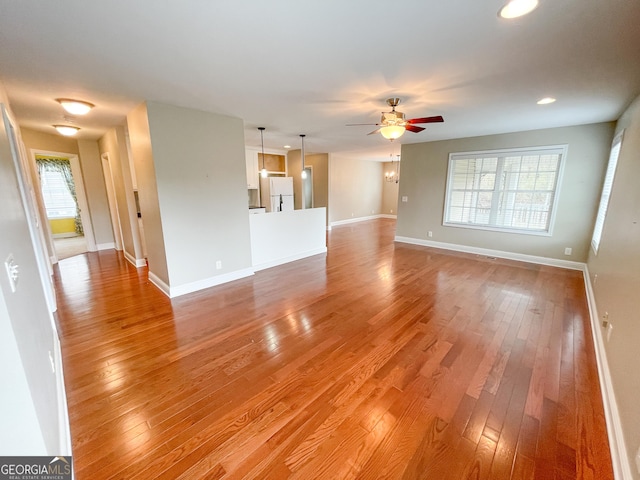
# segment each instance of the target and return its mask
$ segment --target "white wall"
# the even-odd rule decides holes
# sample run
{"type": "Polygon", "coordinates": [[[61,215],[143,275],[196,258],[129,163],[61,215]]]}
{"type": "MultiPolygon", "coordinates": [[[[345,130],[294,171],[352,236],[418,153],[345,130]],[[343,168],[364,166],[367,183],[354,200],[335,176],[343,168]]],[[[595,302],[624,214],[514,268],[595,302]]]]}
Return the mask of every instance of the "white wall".
{"type": "Polygon", "coordinates": [[[602,181],[614,128],[613,123],[594,124],[415,144],[402,145],[402,169],[400,179],[399,197],[408,196],[408,203],[398,203],[397,235],[420,240],[427,240],[427,232],[432,231],[434,236],[428,240],[448,244],[487,249],[578,262],[586,261],[602,181]],[[442,226],[449,153],[561,144],[568,144],[568,149],[559,195],[555,222],[552,236],[529,235],[442,226]],[[572,255],[564,256],[565,247],[572,247],[572,255]]]}
{"type": "Polygon", "coordinates": [[[590,250],[588,262],[588,267],[598,310],[600,316],[607,312],[614,328],[609,341],[604,342],[611,378],[623,428],[629,463],[636,472],[634,455],[640,446],[640,409],[638,405],[640,386],[640,375],[638,371],[638,346],[640,342],[640,257],[640,97],[637,97],[616,124],[616,133],[625,129],[609,206],[598,254],[590,250]]]}
{"type": "MultiPolygon", "coordinates": [[[[16,291],[12,292],[3,264],[0,271],[0,337],[2,337],[3,367],[0,377],[3,392],[0,396],[0,455],[16,453],[12,446],[20,449],[22,455],[46,453],[52,455],[69,455],[68,424],[65,420],[66,404],[64,398],[64,384],[60,367],[53,373],[51,365],[50,356],[56,364],[60,362],[60,352],[52,316],[47,303],[41,272],[47,270],[42,264],[46,261],[39,232],[35,227],[35,221],[29,223],[34,213],[22,196],[19,181],[21,169],[14,161],[5,121],[0,121],[0,229],[0,260],[2,264],[11,254],[19,268],[19,277],[16,291]],[[22,432],[15,431],[23,421],[26,431],[22,432]],[[34,421],[34,414],[39,422],[37,430],[34,421]],[[33,435],[33,444],[29,445],[28,438],[33,435]],[[14,408],[18,400],[22,407],[14,408]]],[[[0,84],[0,106],[11,114],[3,88],[0,84]]]]}
{"type": "Polygon", "coordinates": [[[251,274],[251,254],[246,182],[246,170],[243,121],[237,118],[147,101],[146,107],[140,107],[128,117],[131,142],[138,181],[150,269],[154,271],[156,258],[166,258],[166,277],[164,289],[182,292],[216,283],[216,277],[232,278],[238,275],[251,274]],[[155,252],[162,245],[162,252],[155,252]],[[220,260],[221,268],[215,266],[220,260]]]}

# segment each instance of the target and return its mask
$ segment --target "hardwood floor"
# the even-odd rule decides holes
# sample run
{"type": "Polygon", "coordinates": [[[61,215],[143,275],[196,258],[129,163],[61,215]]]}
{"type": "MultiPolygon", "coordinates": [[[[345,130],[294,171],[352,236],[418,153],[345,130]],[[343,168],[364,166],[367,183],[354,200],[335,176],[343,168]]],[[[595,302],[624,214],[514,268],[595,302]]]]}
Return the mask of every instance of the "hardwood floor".
{"type": "Polygon", "coordinates": [[[171,300],[147,281],[145,269],[136,270],[114,251],[91,253],[61,261],[55,275],[75,466],[77,479],[401,479],[613,479],[612,470],[581,272],[478,257],[392,242],[396,222],[384,219],[336,227],[328,236],[329,253],[259,272],[255,276],[171,300]]]}

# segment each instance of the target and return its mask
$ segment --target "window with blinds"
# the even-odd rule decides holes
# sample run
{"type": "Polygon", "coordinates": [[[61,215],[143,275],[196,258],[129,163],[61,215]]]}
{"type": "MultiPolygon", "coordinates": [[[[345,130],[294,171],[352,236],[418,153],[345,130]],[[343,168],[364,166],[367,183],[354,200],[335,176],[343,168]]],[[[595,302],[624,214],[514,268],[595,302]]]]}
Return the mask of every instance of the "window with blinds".
{"type": "Polygon", "coordinates": [[[40,176],[43,200],[45,207],[47,217],[51,219],[58,218],[74,218],[76,215],[76,204],[70,192],[62,173],[57,171],[43,171],[40,176]]]}
{"type": "Polygon", "coordinates": [[[566,154],[566,146],[550,146],[525,149],[517,149],[459,153],[450,154],[444,218],[443,225],[538,234],[550,234],[557,195],[558,180],[561,170],[562,162],[566,154]]]}
{"type": "Polygon", "coordinates": [[[594,227],[591,243],[595,253],[597,254],[599,248],[607,212],[614,179],[624,131],[622,131],[614,138],[611,149],[606,173],[602,189],[601,197],[594,227]]]}

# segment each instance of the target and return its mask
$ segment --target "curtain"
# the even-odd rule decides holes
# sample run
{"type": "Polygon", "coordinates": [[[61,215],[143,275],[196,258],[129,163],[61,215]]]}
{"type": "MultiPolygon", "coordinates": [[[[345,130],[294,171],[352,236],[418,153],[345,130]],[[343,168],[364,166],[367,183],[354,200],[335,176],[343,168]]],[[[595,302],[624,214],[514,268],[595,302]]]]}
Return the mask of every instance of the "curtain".
{"type": "Polygon", "coordinates": [[[49,157],[36,157],[36,161],[40,178],[44,172],[59,172],[64,179],[69,192],[74,201],[76,207],[75,224],[75,230],[78,235],[83,235],[83,228],[80,215],[80,210],[77,199],[75,186],[72,175],[70,163],[68,159],[49,157]]]}

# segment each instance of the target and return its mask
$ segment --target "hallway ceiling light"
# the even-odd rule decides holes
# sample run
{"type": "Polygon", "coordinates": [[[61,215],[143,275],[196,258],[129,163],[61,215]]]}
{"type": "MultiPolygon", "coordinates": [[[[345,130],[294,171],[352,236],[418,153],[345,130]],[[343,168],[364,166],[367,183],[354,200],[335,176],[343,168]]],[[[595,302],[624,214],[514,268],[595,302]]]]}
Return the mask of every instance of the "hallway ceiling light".
{"type": "Polygon", "coordinates": [[[546,97],[537,101],[537,104],[540,105],[545,105],[553,103],[557,100],[556,99],[552,97],[546,97]]]}
{"type": "Polygon", "coordinates": [[[84,115],[88,113],[94,106],[93,104],[86,102],[77,100],[61,98],[57,100],[66,111],[71,114],[76,115],[84,115]]]}
{"type": "Polygon", "coordinates": [[[502,7],[499,12],[499,16],[506,19],[510,19],[520,17],[525,15],[529,13],[535,9],[538,5],[538,0],[510,0],[507,4],[502,7]]]}
{"type": "Polygon", "coordinates": [[[80,129],[79,127],[63,125],[53,125],[53,126],[61,135],[68,136],[74,136],[80,129]]]}

